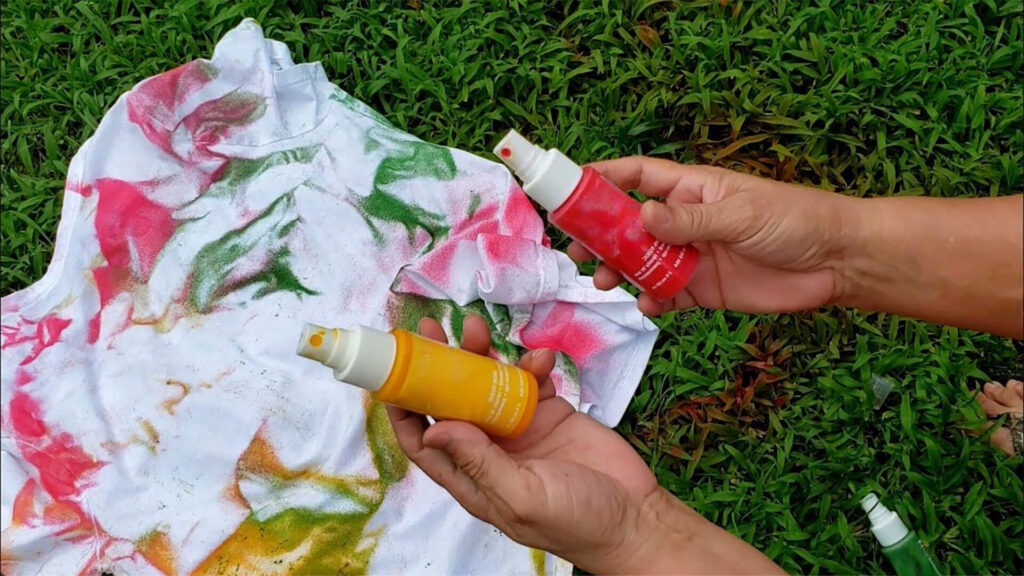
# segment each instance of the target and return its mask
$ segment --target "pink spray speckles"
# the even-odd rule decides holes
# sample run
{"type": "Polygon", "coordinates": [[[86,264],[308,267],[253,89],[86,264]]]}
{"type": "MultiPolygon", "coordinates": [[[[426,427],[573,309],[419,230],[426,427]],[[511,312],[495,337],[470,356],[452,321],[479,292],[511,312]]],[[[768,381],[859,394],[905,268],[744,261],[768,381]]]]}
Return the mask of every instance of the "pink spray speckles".
{"type": "Polygon", "coordinates": [[[88,198],[92,195],[93,191],[92,187],[85,183],[78,181],[72,181],[68,180],[65,185],[65,191],[80,195],[84,198],[88,198]]]}
{"type": "Polygon", "coordinates": [[[182,125],[192,137],[193,144],[201,154],[209,156],[214,155],[209,149],[229,136],[233,130],[250,122],[262,115],[265,107],[262,97],[249,93],[235,92],[213,101],[204,102],[182,120],[182,125]]]}
{"type": "Polygon", "coordinates": [[[32,378],[30,374],[23,368],[18,368],[15,373],[15,386],[20,387],[25,385],[31,382],[32,378]]]}
{"type": "Polygon", "coordinates": [[[105,266],[94,270],[101,296],[108,300],[120,283],[133,279],[143,281],[147,280],[158,255],[174,232],[175,224],[169,209],[150,200],[136,185],[116,179],[101,179],[94,183],[99,195],[95,223],[95,227],[101,251],[107,262],[105,266]]]}
{"type": "Polygon", "coordinates": [[[485,259],[488,267],[510,267],[519,269],[527,273],[534,273],[530,268],[537,263],[533,258],[536,252],[527,249],[537,245],[522,241],[519,237],[490,235],[478,238],[478,244],[485,259]]]}
{"type": "Polygon", "coordinates": [[[138,125],[148,139],[159,148],[188,166],[203,166],[205,171],[214,174],[221,170],[227,157],[210,149],[230,136],[232,132],[260,117],[266,109],[262,97],[249,93],[231,93],[216,100],[205,102],[168,128],[139,112],[129,114],[131,120],[138,125]]]}
{"type": "MultiPolygon", "coordinates": [[[[467,241],[473,241],[481,234],[498,234],[498,204],[492,203],[478,209],[472,217],[457,224],[453,227],[446,238],[412,267],[418,274],[438,286],[449,283],[452,271],[451,267],[456,257],[460,244],[467,241]]],[[[401,292],[430,296],[429,292],[425,294],[408,276],[402,276],[398,288],[401,292]]]]}
{"type": "MultiPolygon", "coordinates": [[[[82,492],[90,483],[95,472],[106,464],[88,454],[70,433],[53,431],[46,421],[43,409],[26,388],[34,381],[26,369],[20,368],[15,372],[15,387],[4,415],[5,432],[10,431],[21,459],[36,472],[36,478],[29,478],[18,491],[12,506],[11,527],[45,528],[50,534],[70,542],[83,543],[91,541],[96,551],[81,569],[80,574],[94,574],[99,572],[97,563],[114,540],[86,510],[82,492]]],[[[18,562],[17,556],[4,548],[3,552],[4,570],[8,571],[7,562],[18,562]]]]}
{"type": "Polygon", "coordinates": [[[36,323],[22,321],[17,325],[6,325],[0,326],[0,334],[2,334],[2,343],[0,343],[0,349],[6,349],[12,346],[30,342],[34,344],[31,350],[19,363],[23,366],[32,362],[47,348],[59,341],[63,332],[71,323],[70,319],[60,317],[55,314],[51,314],[36,323]]]}
{"type": "Polygon", "coordinates": [[[175,231],[175,222],[171,215],[170,209],[152,201],[136,185],[116,179],[100,179],[93,184],[99,196],[94,224],[101,252],[106,260],[105,264],[92,270],[99,296],[101,309],[89,322],[88,341],[93,344],[98,338],[100,331],[100,315],[103,309],[116,295],[148,280],[160,252],[175,231]]]}
{"type": "Polygon", "coordinates": [[[544,245],[548,246],[549,241],[544,233],[544,224],[529,199],[518,184],[513,181],[508,192],[508,198],[501,216],[502,228],[503,233],[510,233],[527,238],[540,239],[544,245]]]}
{"type": "Polygon", "coordinates": [[[604,340],[597,328],[575,317],[574,305],[563,302],[556,302],[545,310],[535,307],[533,317],[520,333],[520,338],[524,346],[530,349],[546,348],[566,353],[578,365],[582,365],[591,357],[602,350],[605,346],[604,340]]]}
{"type": "Polygon", "coordinates": [[[129,121],[138,126],[146,138],[162,151],[176,159],[184,168],[183,180],[195,183],[201,194],[220,178],[228,161],[226,155],[210,150],[236,131],[262,116],[266,108],[264,98],[258,94],[234,90],[219,98],[203,102],[185,115],[180,109],[190,96],[214,79],[218,70],[209,63],[196,61],[146,81],[127,96],[127,113],[129,121]]]}
{"type": "Polygon", "coordinates": [[[42,409],[37,402],[24,388],[33,381],[27,372],[20,371],[8,408],[11,429],[23,458],[38,471],[41,485],[52,498],[61,499],[78,496],[89,475],[103,465],[86,453],[69,433],[52,433],[45,422],[42,409]]]}
{"type": "Polygon", "coordinates": [[[15,433],[24,438],[37,439],[45,435],[46,429],[39,415],[38,407],[29,395],[21,391],[16,391],[12,397],[9,407],[12,426],[15,433]]]}
{"type": "Polygon", "coordinates": [[[192,95],[217,76],[217,70],[212,64],[200,60],[196,60],[153,77],[140,84],[129,96],[129,113],[144,113],[155,120],[169,124],[173,123],[173,111],[192,95]]]}
{"type": "Polygon", "coordinates": [[[67,498],[78,495],[87,482],[87,476],[103,465],[90,457],[74,440],[70,435],[63,433],[53,437],[40,448],[21,445],[22,457],[39,471],[41,483],[45,490],[56,499],[67,498]]]}
{"type": "MultiPolygon", "coordinates": [[[[68,432],[53,432],[46,423],[42,407],[25,389],[32,381],[31,376],[22,368],[16,374],[15,387],[5,414],[5,424],[9,425],[21,459],[36,470],[38,481],[30,479],[19,489],[12,507],[11,526],[48,527],[54,535],[78,542],[97,537],[99,547],[107,546],[111,539],[85,510],[82,501],[82,490],[87,487],[93,474],[105,464],[89,455],[68,432]]],[[[4,561],[9,560],[8,550],[4,550],[4,561]]]]}
{"type": "Polygon", "coordinates": [[[213,65],[200,61],[194,61],[152,78],[142,83],[126,97],[128,120],[139,126],[146,138],[172,156],[177,156],[171,145],[171,135],[178,122],[176,110],[181,104],[215,77],[217,72],[213,65]]]}
{"type": "MultiPolygon", "coordinates": [[[[408,269],[415,274],[402,274],[395,288],[401,292],[430,297],[438,296],[419,284],[423,279],[436,286],[443,286],[452,283],[453,266],[467,243],[477,243],[481,245],[481,256],[484,260],[484,268],[491,270],[512,267],[521,268],[529,265],[525,259],[532,254],[527,245],[535,242],[546,247],[550,245],[549,240],[544,234],[544,224],[528,198],[516,182],[511,181],[504,201],[492,201],[470,210],[471,216],[460,221],[458,216],[466,207],[458,202],[448,208],[456,223],[442,242],[408,269]]],[[[466,183],[461,183],[450,191],[455,198],[464,197],[466,183]]],[[[482,182],[470,185],[486,185],[482,182]]]]}

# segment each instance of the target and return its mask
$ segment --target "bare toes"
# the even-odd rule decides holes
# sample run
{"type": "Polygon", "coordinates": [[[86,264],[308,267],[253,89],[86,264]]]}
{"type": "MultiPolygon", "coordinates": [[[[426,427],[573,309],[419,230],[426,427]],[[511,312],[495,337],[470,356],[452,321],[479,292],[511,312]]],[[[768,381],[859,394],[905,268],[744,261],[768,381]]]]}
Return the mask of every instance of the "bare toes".
{"type": "Polygon", "coordinates": [[[1003,427],[993,433],[989,440],[991,444],[1009,456],[1014,456],[1014,449],[1010,429],[1003,427]]]}
{"type": "Polygon", "coordinates": [[[1024,402],[1024,382],[1017,380],[1010,380],[1005,387],[1017,396],[1019,402],[1024,402]]]}
{"type": "Polygon", "coordinates": [[[1019,413],[1024,407],[1024,401],[1016,392],[1016,385],[1011,381],[1008,387],[994,382],[990,382],[985,385],[985,391],[986,395],[1003,405],[1019,413]]]}
{"type": "Polygon", "coordinates": [[[977,395],[977,399],[978,403],[988,417],[995,417],[1014,410],[1009,407],[1004,405],[988,395],[984,392],[977,395]]]}

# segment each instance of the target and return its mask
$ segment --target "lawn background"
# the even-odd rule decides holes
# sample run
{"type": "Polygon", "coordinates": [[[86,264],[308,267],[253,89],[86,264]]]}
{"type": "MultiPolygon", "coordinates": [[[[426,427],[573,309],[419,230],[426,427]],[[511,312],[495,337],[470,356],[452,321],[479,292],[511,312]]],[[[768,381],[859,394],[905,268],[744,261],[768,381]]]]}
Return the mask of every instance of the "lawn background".
{"type": "MultiPolygon", "coordinates": [[[[0,161],[2,257],[0,289],[5,295],[40,278],[50,258],[68,161],[118,96],[143,79],[198,57],[209,57],[217,39],[247,15],[260,21],[268,36],[288,43],[297,62],[320,60],[333,81],[420,138],[484,154],[510,126],[584,161],[639,153],[720,165],[858,195],[988,196],[1022,191],[1022,124],[1022,1],[861,2],[851,1],[442,2],[80,1],[4,0],[2,10],[2,157],[0,161]]],[[[759,317],[715,312],[670,315],[658,321],[664,330],[646,376],[620,430],[646,457],[665,486],[706,516],[757,546],[791,573],[890,572],[855,501],[867,491],[876,489],[955,573],[1024,573],[1024,491],[1019,473],[1023,459],[1003,457],[963,430],[978,419],[971,397],[979,382],[1021,374],[1021,344],[964,330],[944,329],[891,316],[830,309],[808,314],[759,317]],[[898,384],[881,409],[872,409],[870,375],[885,374],[898,384]]]]}

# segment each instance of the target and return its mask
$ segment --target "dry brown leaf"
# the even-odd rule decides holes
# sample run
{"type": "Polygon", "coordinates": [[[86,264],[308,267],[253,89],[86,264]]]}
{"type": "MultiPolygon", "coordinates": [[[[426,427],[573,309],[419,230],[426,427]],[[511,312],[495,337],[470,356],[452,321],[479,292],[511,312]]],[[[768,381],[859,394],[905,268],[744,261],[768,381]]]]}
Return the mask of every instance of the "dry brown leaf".
{"type": "Polygon", "coordinates": [[[654,48],[661,45],[661,40],[658,31],[650,26],[641,24],[636,26],[636,33],[639,40],[649,48],[654,48]]]}

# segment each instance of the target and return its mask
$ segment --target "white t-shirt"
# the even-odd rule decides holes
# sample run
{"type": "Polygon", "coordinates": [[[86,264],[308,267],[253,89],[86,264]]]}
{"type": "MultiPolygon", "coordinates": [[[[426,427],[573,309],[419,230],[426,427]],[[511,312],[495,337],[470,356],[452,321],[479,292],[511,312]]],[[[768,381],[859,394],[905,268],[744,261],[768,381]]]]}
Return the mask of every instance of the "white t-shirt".
{"type": "Polygon", "coordinates": [[[441,319],[451,334],[470,311],[484,315],[492,325],[497,355],[512,361],[522,348],[547,347],[562,351],[554,377],[559,394],[609,426],[619,421],[649,358],[657,332],[625,291],[598,292],[562,253],[550,250],[540,218],[504,167],[468,153],[423,142],[390,126],[382,117],[329,82],[318,63],[295,65],[285,45],[265,39],[257,23],[248,20],[222,38],[210,61],[196,61],[144,81],[119,99],[71,162],[54,260],[42,281],[2,300],[2,537],[4,574],[106,572],[131,574],[208,572],[253,573],[569,573],[568,563],[521,546],[470,515],[400,454],[383,410],[358,389],[335,381],[323,367],[294,355],[302,324],[412,328],[423,315],[441,319]]]}

